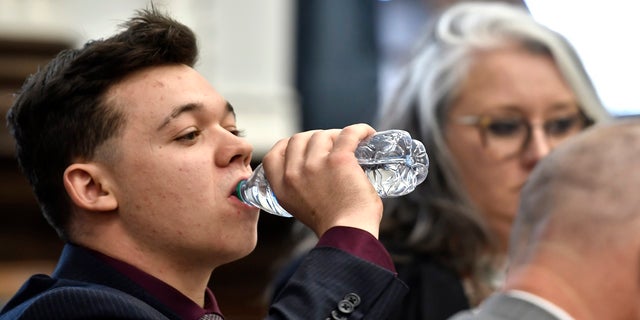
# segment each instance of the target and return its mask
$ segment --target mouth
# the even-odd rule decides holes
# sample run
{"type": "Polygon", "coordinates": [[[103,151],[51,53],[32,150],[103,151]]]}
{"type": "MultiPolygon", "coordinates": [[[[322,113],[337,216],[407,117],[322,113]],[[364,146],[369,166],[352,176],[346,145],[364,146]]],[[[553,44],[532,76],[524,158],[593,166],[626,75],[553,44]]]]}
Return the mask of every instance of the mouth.
{"type": "Polygon", "coordinates": [[[233,185],[232,189],[230,191],[230,196],[237,197],[235,198],[240,198],[239,194],[240,190],[240,186],[242,182],[247,180],[250,177],[242,177],[236,181],[233,185]]]}
{"type": "Polygon", "coordinates": [[[235,186],[231,189],[231,190],[229,194],[230,197],[234,197],[239,198],[238,192],[239,192],[238,188],[239,186],[239,182],[233,185],[235,186]]]}
{"type": "Polygon", "coordinates": [[[259,210],[256,207],[242,200],[242,197],[240,193],[240,187],[243,181],[245,181],[250,177],[246,176],[248,177],[243,177],[239,179],[235,182],[234,187],[230,191],[229,198],[233,199],[233,202],[235,202],[243,207],[247,209],[255,210],[259,210]]]}

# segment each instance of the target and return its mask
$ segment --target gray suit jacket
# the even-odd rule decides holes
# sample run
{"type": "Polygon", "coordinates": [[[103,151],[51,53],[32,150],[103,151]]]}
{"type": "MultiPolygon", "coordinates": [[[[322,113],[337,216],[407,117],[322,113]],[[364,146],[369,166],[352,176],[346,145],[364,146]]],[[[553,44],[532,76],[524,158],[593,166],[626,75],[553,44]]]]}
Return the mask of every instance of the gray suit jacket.
{"type": "Polygon", "coordinates": [[[450,320],[557,320],[559,319],[539,306],[518,298],[503,294],[496,294],[487,299],[479,308],[473,311],[464,311],[453,316],[450,320]]]}

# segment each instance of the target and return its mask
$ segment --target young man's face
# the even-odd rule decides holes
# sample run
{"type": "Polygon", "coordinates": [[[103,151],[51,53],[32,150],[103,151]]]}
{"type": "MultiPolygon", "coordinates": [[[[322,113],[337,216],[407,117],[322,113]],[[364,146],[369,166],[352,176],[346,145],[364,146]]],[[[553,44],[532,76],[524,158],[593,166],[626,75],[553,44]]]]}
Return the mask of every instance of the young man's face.
{"type": "Polygon", "coordinates": [[[186,65],[172,65],[144,69],[126,78],[107,92],[106,102],[124,113],[126,121],[122,134],[109,143],[116,152],[108,168],[116,184],[114,193],[117,198],[119,219],[126,233],[145,253],[185,262],[216,266],[242,257],[251,252],[256,246],[258,210],[242,203],[233,195],[236,184],[251,173],[250,162],[252,147],[246,140],[237,136],[236,118],[231,107],[198,72],[186,65]]]}

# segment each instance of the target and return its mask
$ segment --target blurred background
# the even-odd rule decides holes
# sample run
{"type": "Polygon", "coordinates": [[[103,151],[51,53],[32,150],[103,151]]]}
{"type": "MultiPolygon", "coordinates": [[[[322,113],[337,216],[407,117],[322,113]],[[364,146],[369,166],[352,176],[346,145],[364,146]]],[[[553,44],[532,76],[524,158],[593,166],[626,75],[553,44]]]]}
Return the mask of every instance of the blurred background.
{"type": "MultiPolygon", "coordinates": [[[[195,30],[202,53],[196,67],[236,108],[239,125],[255,148],[254,164],[259,163],[262,156],[277,140],[302,130],[339,127],[358,122],[372,123],[378,108],[387,98],[395,83],[397,72],[409,55],[416,39],[434,12],[456,1],[432,0],[155,0],[154,5],[195,30]]],[[[15,93],[25,78],[43,65],[60,50],[80,46],[89,39],[106,37],[117,31],[117,26],[132,15],[134,10],[148,6],[149,0],[0,0],[0,163],[0,307],[32,272],[51,273],[62,245],[40,214],[27,182],[21,175],[13,155],[13,145],[6,128],[4,118],[15,93]]],[[[640,105],[634,84],[640,67],[637,59],[640,49],[631,33],[640,29],[637,6],[633,1],[617,0],[588,2],[576,0],[505,0],[527,7],[538,20],[565,35],[575,45],[605,104],[617,116],[630,116],[640,113],[640,105]]],[[[212,280],[216,295],[226,316],[231,319],[258,319],[267,312],[264,291],[275,269],[291,245],[287,237],[292,221],[263,214],[259,224],[259,245],[248,258],[217,269],[212,280]]]]}

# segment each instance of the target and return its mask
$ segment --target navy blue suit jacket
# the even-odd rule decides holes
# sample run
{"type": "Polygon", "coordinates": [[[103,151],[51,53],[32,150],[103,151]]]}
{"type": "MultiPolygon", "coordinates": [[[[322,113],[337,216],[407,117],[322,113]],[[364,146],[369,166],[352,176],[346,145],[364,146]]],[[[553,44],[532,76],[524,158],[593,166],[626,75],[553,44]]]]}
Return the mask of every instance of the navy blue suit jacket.
{"type": "MultiPolygon", "coordinates": [[[[11,319],[180,319],[176,314],[126,276],[120,273],[86,250],[74,245],[66,244],[57,267],[51,276],[37,275],[30,278],[0,312],[0,320],[11,319]]],[[[395,310],[406,293],[407,287],[392,272],[335,248],[319,247],[310,252],[296,272],[270,307],[267,319],[325,319],[338,310],[345,311],[343,304],[345,297],[355,295],[359,298],[355,308],[337,314],[347,319],[386,319],[395,310]]]]}

